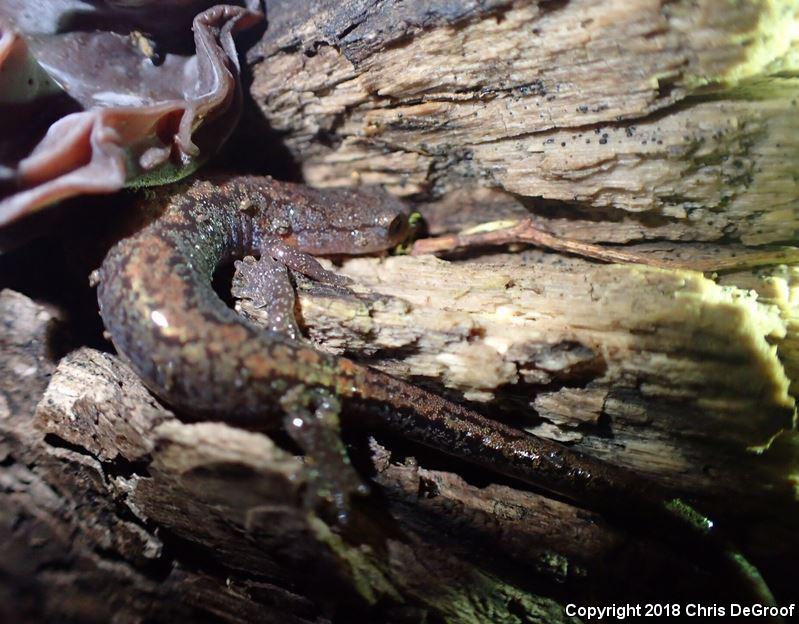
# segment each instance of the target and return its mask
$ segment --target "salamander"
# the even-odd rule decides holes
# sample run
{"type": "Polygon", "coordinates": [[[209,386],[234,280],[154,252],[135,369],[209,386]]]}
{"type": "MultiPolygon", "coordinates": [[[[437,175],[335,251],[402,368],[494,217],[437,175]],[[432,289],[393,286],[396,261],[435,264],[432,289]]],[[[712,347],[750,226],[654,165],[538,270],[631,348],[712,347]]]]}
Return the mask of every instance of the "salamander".
{"type": "MultiPolygon", "coordinates": [[[[312,256],[373,253],[394,247],[408,235],[408,216],[403,203],[377,189],[321,191],[264,177],[232,176],[199,180],[162,195],[163,215],[132,237],[122,240],[109,251],[97,275],[100,313],[116,349],[152,391],[166,403],[197,418],[223,420],[247,425],[283,427],[306,454],[315,495],[333,502],[343,519],[350,495],[364,489],[339,434],[339,419],[352,426],[382,427],[411,440],[602,512],[668,527],[696,543],[705,544],[713,532],[712,523],[660,487],[624,469],[490,419],[473,410],[394,377],[341,357],[320,352],[301,338],[294,316],[295,297],[288,268],[334,287],[346,287],[346,279],[322,267],[312,256]],[[267,329],[255,328],[221,300],[211,283],[218,266],[247,254],[256,255],[259,288],[271,322],[267,329]]],[[[744,571],[749,583],[759,584],[757,572],[744,571]]]]}

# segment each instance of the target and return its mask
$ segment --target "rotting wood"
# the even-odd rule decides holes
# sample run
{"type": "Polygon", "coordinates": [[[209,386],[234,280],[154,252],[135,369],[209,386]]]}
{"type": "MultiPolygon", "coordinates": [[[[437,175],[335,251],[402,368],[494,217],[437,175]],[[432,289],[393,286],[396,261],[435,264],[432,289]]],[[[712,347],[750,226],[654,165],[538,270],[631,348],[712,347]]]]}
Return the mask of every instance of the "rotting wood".
{"type": "MultiPolygon", "coordinates": [[[[117,357],[83,347],[62,358],[56,368],[43,357],[54,316],[28,299],[7,289],[0,294],[0,308],[6,327],[0,361],[4,374],[2,494],[3,568],[22,583],[3,606],[12,621],[106,621],[110,618],[207,621],[258,621],[325,622],[334,592],[337,606],[387,619],[398,613],[418,622],[426,610],[459,621],[481,621],[486,609],[502,619],[519,609],[551,621],[562,621],[562,608],[555,600],[520,587],[500,575],[534,574],[538,583],[578,581],[598,574],[609,554],[640,547],[594,515],[544,497],[499,486],[477,488],[449,473],[391,461],[391,453],[373,440],[370,446],[378,481],[389,505],[374,518],[364,515],[340,537],[302,504],[302,462],[279,448],[266,436],[217,423],[183,423],[159,405],[117,357]],[[485,567],[473,558],[493,545],[507,553],[509,563],[485,567]],[[439,538],[440,530],[464,536],[448,545],[439,538]],[[388,517],[392,531],[382,531],[388,517]],[[18,394],[26,378],[25,395],[18,394]]],[[[649,544],[649,554],[672,566],[682,565],[667,553],[649,544]]]]}
{"type": "MultiPolygon", "coordinates": [[[[652,563],[628,584],[642,595],[657,591],[659,575],[668,569],[685,592],[705,586],[669,548],[624,533],[595,514],[546,497],[500,484],[473,485],[451,471],[424,467],[433,457],[402,461],[375,439],[363,450],[370,459],[380,496],[357,503],[353,525],[333,530],[303,506],[301,462],[260,433],[217,423],[183,423],[154,401],[132,372],[114,356],[83,347],[61,359],[32,418],[3,421],[11,462],[4,462],[4,514],[8,516],[17,555],[3,564],[18,573],[28,552],[42,539],[48,546],[28,573],[47,600],[37,606],[39,614],[97,622],[113,613],[134,619],[183,617],[202,622],[214,617],[233,622],[262,621],[324,622],[334,592],[337,606],[384,619],[400,615],[418,622],[427,612],[458,622],[511,621],[518,614],[564,622],[562,606],[547,594],[559,595],[565,583],[575,597],[583,591],[615,591],[613,578],[643,556],[652,563]],[[35,512],[36,522],[11,519],[35,512]],[[54,561],[64,569],[50,573],[54,561]]],[[[15,308],[30,301],[6,290],[2,300],[15,308]]]]}
{"type": "Polygon", "coordinates": [[[60,333],[67,327],[58,310],[38,304],[20,294],[4,288],[0,295],[0,570],[4,582],[0,584],[0,615],[3,621],[17,624],[46,622],[175,621],[258,621],[324,622],[313,603],[287,589],[252,578],[220,576],[220,569],[180,543],[166,527],[157,527],[131,500],[142,481],[148,481],[147,464],[155,440],[146,427],[173,417],[159,406],[128,370],[109,355],[86,350],[68,356],[57,365],[53,360],[63,342],[60,333]],[[46,399],[36,408],[46,390],[46,399]]]}
{"type": "Polygon", "coordinates": [[[366,357],[375,366],[512,414],[538,433],[571,443],[726,506],[764,509],[772,501],[795,505],[794,397],[798,367],[793,277],[799,205],[797,110],[799,95],[795,0],[730,4],[721,0],[664,3],[649,0],[594,2],[389,3],[376,0],[358,6],[324,1],[302,10],[280,3],[271,14],[286,30],[269,32],[250,56],[254,77],[251,93],[269,122],[282,136],[308,181],[320,187],[382,183],[420,209],[451,263],[413,257],[348,263],[345,269],[373,290],[358,298],[305,290],[301,307],[307,329],[320,346],[366,357]],[[499,249],[444,250],[448,243],[479,241],[458,235],[483,223],[530,223],[535,241],[560,251],[660,267],[598,266],[578,258],[534,251],[501,254],[499,249]]]}
{"type": "Polygon", "coordinates": [[[272,126],[284,134],[308,181],[316,185],[385,184],[403,196],[440,195],[466,187],[494,187],[529,198],[538,215],[556,221],[546,229],[563,238],[577,238],[573,226],[593,243],[662,239],[693,241],[732,239],[751,245],[793,240],[799,221],[799,184],[794,173],[799,151],[797,58],[794,0],[746,2],[731,7],[725,0],[666,3],[653,0],[574,1],[566,2],[508,2],[462,3],[460,12],[413,3],[372,2],[355,17],[352,4],[321,2],[309,10],[278,2],[271,17],[293,28],[270,32],[252,54],[254,72],[253,95],[272,126]],[[358,27],[336,30],[349,17],[358,27]],[[385,23],[402,18],[392,29],[385,23]],[[546,200],[543,209],[532,200],[546,200]]]}
{"type": "MultiPolygon", "coordinates": [[[[350,260],[343,269],[358,284],[355,295],[348,296],[301,281],[302,322],[319,348],[350,354],[388,372],[451,391],[464,398],[506,412],[536,433],[571,443],[687,491],[722,501],[743,486],[755,506],[767,492],[782,491],[783,500],[792,500],[791,466],[746,451],[791,428],[794,403],[790,388],[796,364],[795,301],[780,284],[771,287],[783,295],[779,303],[759,300],[753,291],[718,284],[699,273],[639,266],[599,265],[583,260],[530,251],[517,254],[498,254],[469,261],[449,262],[426,256],[350,260]]],[[[257,310],[242,302],[249,316],[257,318],[257,310]]]]}
{"type": "MultiPolygon", "coordinates": [[[[317,344],[467,400],[515,423],[630,468],[693,496],[704,510],[721,513],[738,543],[755,556],[776,586],[794,588],[784,571],[795,566],[797,436],[791,425],[799,368],[795,250],[745,247],[795,241],[797,226],[797,46],[793,40],[797,2],[758,0],[744,3],[631,1],[510,2],[288,0],[269,3],[270,29],[252,53],[253,97],[314,185],[385,184],[420,207],[434,234],[445,235],[489,221],[526,219],[555,239],[586,245],[614,243],[621,253],[668,267],[602,266],[574,257],[536,251],[452,255],[450,261],[409,257],[349,261],[342,269],[356,280],[355,295],[320,288],[299,279],[301,321],[317,344]]],[[[111,355],[81,348],[56,364],[48,347],[55,313],[7,290],[0,297],[5,331],[0,352],[0,513],[5,577],[25,579],[2,594],[0,619],[9,614],[101,621],[129,619],[326,622],[344,602],[353,613],[416,623],[428,615],[453,622],[563,620],[559,596],[618,596],[618,577],[637,597],[672,583],[700,581],[688,563],[584,510],[504,484],[391,439],[354,440],[354,452],[377,485],[377,498],[361,501],[357,539],[305,513],[299,460],[263,434],[216,423],[185,423],[155,402],[126,367],[111,355]],[[33,410],[55,370],[44,400],[33,410]]]]}

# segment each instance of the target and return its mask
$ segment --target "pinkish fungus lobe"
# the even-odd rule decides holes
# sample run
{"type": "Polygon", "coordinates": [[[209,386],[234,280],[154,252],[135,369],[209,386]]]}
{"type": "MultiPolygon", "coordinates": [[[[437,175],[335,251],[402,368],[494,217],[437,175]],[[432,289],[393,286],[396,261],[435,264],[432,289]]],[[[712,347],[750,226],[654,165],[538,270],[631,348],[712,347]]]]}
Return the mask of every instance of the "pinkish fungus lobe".
{"type": "Polygon", "coordinates": [[[32,3],[21,0],[5,0],[0,7],[0,228],[60,200],[81,194],[114,192],[124,186],[160,183],[180,178],[197,168],[229,135],[238,120],[241,107],[239,65],[232,35],[263,20],[255,2],[250,8],[228,5],[211,6],[207,0],[181,0],[166,4],[152,0],[89,2],[78,0],[54,0],[32,3]]]}

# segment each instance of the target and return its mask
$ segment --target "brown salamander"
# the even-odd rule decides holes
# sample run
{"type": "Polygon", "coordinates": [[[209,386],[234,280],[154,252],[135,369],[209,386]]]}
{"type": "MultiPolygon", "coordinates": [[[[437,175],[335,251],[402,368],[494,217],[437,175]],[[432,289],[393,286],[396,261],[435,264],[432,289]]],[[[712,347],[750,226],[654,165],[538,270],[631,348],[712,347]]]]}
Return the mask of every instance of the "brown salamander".
{"type": "MultiPolygon", "coordinates": [[[[349,495],[362,487],[360,478],[351,466],[337,427],[340,414],[348,424],[387,428],[406,438],[612,515],[667,527],[693,543],[707,545],[713,532],[711,522],[658,486],[627,471],[554,442],[521,432],[413,385],[343,358],[319,352],[300,338],[294,319],[294,294],[287,267],[320,281],[342,286],[346,280],[322,268],[311,255],[372,253],[393,247],[405,238],[409,225],[403,204],[378,190],[318,190],[261,177],[228,177],[195,182],[168,196],[163,215],[139,233],[113,246],[99,270],[98,299],[102,318],[116,348],[157,396],[167,403],[196,417],[240,422],[282,424],[307,455],[318,491],[344,513],[349,495]],[[268,330],[255,328],[229,308],[212,289],[212,276],[221,263],[246,254],[261,255],[257,264],[272,325],[268,330]]],[[[769,593],[756,571],[726,546],[720,550],[762,599],[769,593]]]]}

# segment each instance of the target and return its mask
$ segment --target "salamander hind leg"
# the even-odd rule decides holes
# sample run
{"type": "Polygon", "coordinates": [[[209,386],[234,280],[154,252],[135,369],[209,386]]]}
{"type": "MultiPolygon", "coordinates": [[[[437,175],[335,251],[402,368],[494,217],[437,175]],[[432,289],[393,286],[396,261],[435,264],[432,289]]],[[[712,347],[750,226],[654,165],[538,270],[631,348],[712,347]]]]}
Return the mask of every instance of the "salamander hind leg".
{"type": "Polygon", "coordinates": [[[285,412],[284,423],[287,433],[305,453],[309,480],[306,504],[314,509],[324,502],[332,503],[336,509],[338,521],[343,524],[348,521],[350,497],[356,494],[364,495],[368,493],[368,488],[353,467],[341,438],[339,424],[340,403],[336,397],[327,390],[300,385],[293,388],[282,397],[281,404],[285,412]]]}

